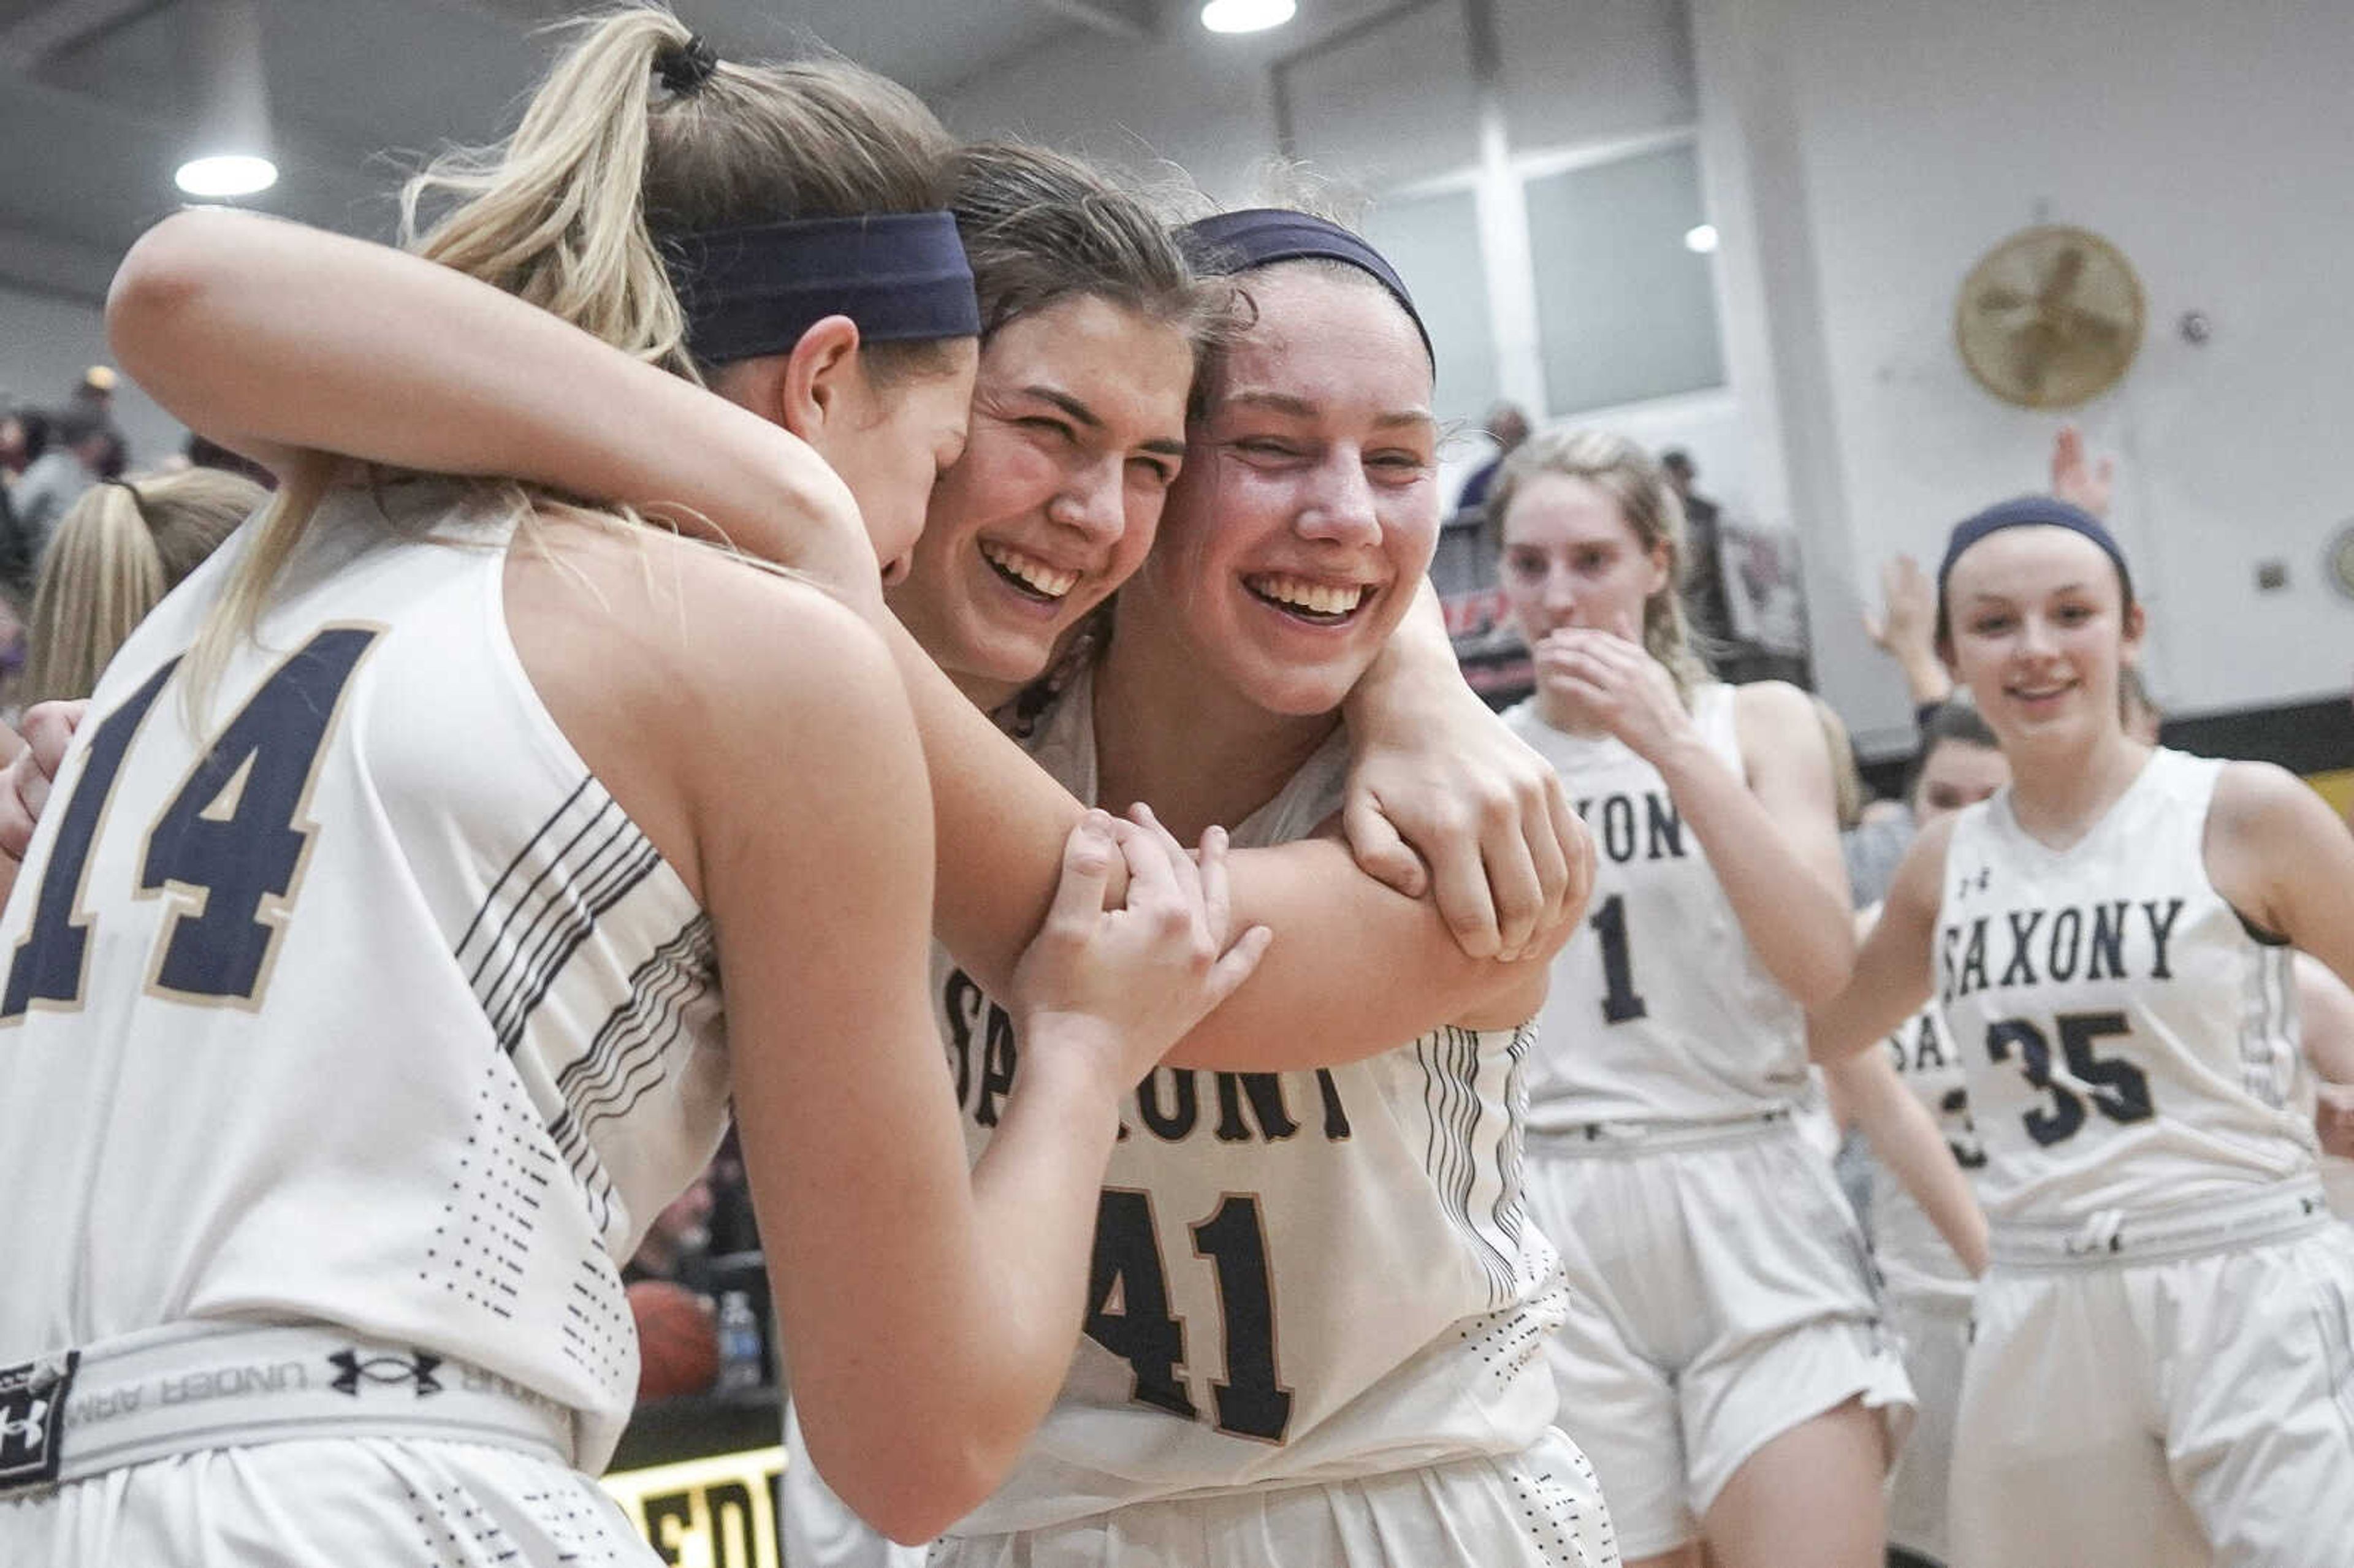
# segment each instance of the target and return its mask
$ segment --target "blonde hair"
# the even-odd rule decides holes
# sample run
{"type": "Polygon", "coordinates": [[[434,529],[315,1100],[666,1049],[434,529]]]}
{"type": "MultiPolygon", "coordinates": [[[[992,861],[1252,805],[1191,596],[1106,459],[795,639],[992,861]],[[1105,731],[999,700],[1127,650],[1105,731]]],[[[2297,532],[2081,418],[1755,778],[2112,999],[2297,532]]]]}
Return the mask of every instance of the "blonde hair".
{"type": "Polygon", "coordinates": [[[1504,525],[1519,490],[1541,474],[1556,473],[1587,481],[1609,495],[1646,553],[1666,547],[1667,582],[1646,601],[1641,638],[1646,651],[1668,670],[1688,707],[1694,689],[1711,679],[1707,666],[1692,647],[1680,589],[1686,565],[1684,508],[1661,467],[1646,450],[1628,440],[1601,430],[1555,428],[1535,433],[1506,459],[1489,497],[1487,509],[1492,543],[1500,547],[1504,525]]]}
{"type": "Polygon", "coordinates": [[[1837,826],[1843,832],[1855,828],[1861,821],[1866,795],[1849,730],[1839,715],[1820,695],[1809,692],[1808,696],[1815,710],[1829,751],[1834,787],[1837,826]]]}
{"type": "Polygon", "coordinates": [[[185,471],[95,485],[65,514],[43,553],[30,613],[25,703],[86,697],[130,633],[166,594],[207,557],[267,496],[261,486],[238,474],[197,467],[185,471]]]}
{"type": "MultiPolygon", "coordinates": [[[[567,23],[576,37],[531,99],[514,134],[499,147],[451,151],[407,184],[402,196],[404,242],[418,254],[517,295],[632,355],[698,384],[705,378],[685,339],[685,314],[663,260],[663,236],[811,217],[939,210],[949,207],[954,140],[907,90],[840,58],[771,64],[713,63],[707,73],[684,70],[696,37],[670,12],[639,5],[567,23]],[[456,204],[420,232],[420,208],[444,198],[456,204]],[[687,85],[658,90],[657,74],[687,85]]],[[[239,638],[250,633],[332,476],[332,459],[318,455],[297,466],[280,493],[187,660],[190,694],[200,705],[239,638]]],[[[864,347],[868,370],[880,380],[906,368],[946,363],[939,344],[916,342],[864,347]]],[[[639,524],[630,508],[600,509],[610,521],[639,524]]]]}

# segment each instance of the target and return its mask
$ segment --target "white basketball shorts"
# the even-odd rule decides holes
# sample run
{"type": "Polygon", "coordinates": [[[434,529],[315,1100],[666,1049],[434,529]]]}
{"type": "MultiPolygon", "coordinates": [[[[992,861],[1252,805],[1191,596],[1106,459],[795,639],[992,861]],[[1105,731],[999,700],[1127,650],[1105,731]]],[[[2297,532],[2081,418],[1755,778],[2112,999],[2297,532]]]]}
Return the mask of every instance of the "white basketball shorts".
{"type": "Polygon", "coordinates": [[[1992,1270],[1980,1284],[1955,1436],[1950,1531],[1954,1568],[2339,1568],[2354,1560],[2354,1235],[2327,1214],[2317,1182],[2154,1216],[2043,1233],[1998,1226],[1992,1270]]]}
{"type": "Polygon", "coordinates": [[[1859,1396],[1882,1417],[1893,1456],[1908,1424],[1913,1399],[1856,1219],[1822,1156],[1783,1115],[1725,1126],[1631,1128],[1598,1126],[1591,1135],[1531,1136],[1523,1174],[1528,1209],[1561,1252],[1571,1289],[1568,1320],[1548,1348],[1561,1402],[1555,1422],[1591,1458],[1608,1499],[1622,1551],[1632,1559],[1664,1553],[1700,1535],[1699,1520],[1741,1465],[1773,1437],[1859,1396]]]}
{"type": "Polygon", "coordinates": [[[1916,1400],[1915,1418],[1897,1458],[1889,1486],[1887,1522],[1890,1542],[1941,1563],[1947,1559],[1947,1510],[1954,1426],[1969,1335],[1970,1294],[1966,1288],[1933,1294],[1891,1290],[1886,1298],[1890,1322],[1902,1342],[1903,1363],[1916,1400]]]}

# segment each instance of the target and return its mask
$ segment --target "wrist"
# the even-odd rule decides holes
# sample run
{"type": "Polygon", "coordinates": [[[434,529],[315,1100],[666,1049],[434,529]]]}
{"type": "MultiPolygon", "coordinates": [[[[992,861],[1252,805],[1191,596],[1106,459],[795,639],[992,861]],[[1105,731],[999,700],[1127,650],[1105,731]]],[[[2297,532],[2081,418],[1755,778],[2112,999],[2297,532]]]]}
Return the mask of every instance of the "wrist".
{"type": "Polygon", "coordinates": [[[1119,1102],[1135,1086],[1126,1073],[1129,1054],[1120,1032],[1108,1022],[1088,1014],[1059,1010],[1040,1009],[1018,1013],[1014,1030],[1023,1047],[1016,1089],[1087,1115],[1098,1110],[1116,1125],[1119,1102]]]}

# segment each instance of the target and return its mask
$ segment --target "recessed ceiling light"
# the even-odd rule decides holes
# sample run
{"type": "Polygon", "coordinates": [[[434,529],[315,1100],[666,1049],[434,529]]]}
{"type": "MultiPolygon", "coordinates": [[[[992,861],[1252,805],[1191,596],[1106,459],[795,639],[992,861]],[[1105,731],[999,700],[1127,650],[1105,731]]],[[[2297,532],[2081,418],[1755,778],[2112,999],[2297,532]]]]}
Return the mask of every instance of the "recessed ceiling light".
{"type": "Polygon", "coordinates": [[[179,188],[191,196],[213,197],[251,195],[272,186],[279,176],[275,164],[267,158],[247,154],[227,154],[196,158],[181,164],[175,176],[179,188]]]}
{"type": "Polygon", "coordinates": [[[1688,249],[1702,254],[1713,253],[1719,247],[1719,233],[1712,224],[1702,223],[1686,231],[1683,241],[1688,249]]]}
{"type": "Polygon", "coordinates": [[[1296,0],[1208,0],[1200,12],[1202,25],[1210,31],[1220,33],[1247,33],[1270,29],[1290,21],[1296,14],[1296,0]]]}

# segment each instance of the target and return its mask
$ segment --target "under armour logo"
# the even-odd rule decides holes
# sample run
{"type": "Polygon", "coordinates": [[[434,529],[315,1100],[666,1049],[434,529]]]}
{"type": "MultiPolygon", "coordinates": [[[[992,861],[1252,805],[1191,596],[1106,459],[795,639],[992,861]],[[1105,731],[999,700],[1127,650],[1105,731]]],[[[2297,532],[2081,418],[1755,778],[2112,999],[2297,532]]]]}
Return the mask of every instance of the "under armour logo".
{"type": "Polygon", "coordinates": [[[1981,864],[1974,875],[1967,874],[1961,878],[1956,890],[1956,898],[1966,897],[1974,889],[1980,892],[1986,891],[1990,882],[1990,868],[1981,864]]]}
{"type": "Polygon", "coordinates": [[[47,1440],[46,1427],[50,1401],[36,1400],[23,1407],[27,1413],[22,1415],[0,1415],[0,1448],[15,1443],[37,1450],[47,1440]]]}
{"type": "Polygon", "coordinates": [[[59,1356],[0,1369],[0,1493],[18,1486],[45,1484],[57,1478],[59,1462],[59,1441],[68,1395],[79,1365],[79,1351],[68,1351],[59,1356]]]}
{"type": "Polygon", "coordinates": [[[417,1395],[422,1397],[441,1392],[441,1385],[433,1374],[441,1362],[441,1358],[419,1351],[412,1357],[387,1354],[363,1358],[357,1351],[348,1349],[333,1353],[328,1359],[340,1372],[330,1386],[335,1391],[356,1397],[361,1382],[383,1384],[414,1383],[417,1395]]]}

